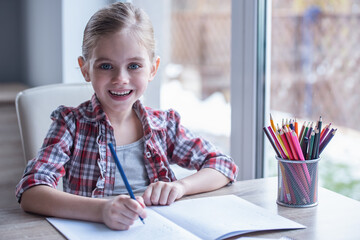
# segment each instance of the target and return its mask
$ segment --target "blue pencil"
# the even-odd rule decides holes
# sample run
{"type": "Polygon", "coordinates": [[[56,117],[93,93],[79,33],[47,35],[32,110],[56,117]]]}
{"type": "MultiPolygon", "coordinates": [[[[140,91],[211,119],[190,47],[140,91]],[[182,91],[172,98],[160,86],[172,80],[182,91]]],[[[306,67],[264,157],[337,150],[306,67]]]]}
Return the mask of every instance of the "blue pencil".
{"type": "MultiPolygon", "coordinates": [[[[130,197],[136,201],[136,199],[134,195],[130,185],[128,181],[124,171],[118,158],[112,143],[108,143],[108,145],[109,147],[114,160],[120,172],[120,173],[130,197]]],[[[145,224],[143,218],[139,216],[139,217],[143,224],[145,224]]]]}

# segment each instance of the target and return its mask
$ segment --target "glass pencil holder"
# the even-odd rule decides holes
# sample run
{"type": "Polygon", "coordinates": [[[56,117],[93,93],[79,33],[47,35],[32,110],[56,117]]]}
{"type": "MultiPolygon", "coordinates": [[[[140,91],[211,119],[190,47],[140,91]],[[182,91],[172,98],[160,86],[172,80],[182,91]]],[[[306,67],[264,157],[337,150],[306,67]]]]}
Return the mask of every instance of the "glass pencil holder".
{"type": "Polygon", "coordinates": [[[303,161],[299,160],[287,160],[280,158],[276,156],[278,163],[278,189],[277,204],[288,207],[295,207],[299,208],[312,207],[318,205],[318,165],[320,158],[311,160],[307,160],[303,161]]]}

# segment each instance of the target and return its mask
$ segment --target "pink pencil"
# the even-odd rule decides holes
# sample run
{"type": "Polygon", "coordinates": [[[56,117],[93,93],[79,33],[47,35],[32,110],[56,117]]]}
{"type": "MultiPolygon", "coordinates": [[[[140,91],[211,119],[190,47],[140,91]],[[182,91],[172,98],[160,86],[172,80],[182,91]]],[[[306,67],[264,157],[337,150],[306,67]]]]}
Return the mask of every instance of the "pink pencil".
{"type": "Polygon", "coordinates": [[[305,160],[303,155],[299,141],[298,141],[296,133],[293,131],[290,133],[292,137],[292,141],[296,152],[299,157],[298,161],[299,160],[305,160]]]}
{"type": "MultiPolygon", "coordinates": [[[[293,143],[294,143],[296,151],[298,154],[300,158],[300,160],[305,161],[305,159],[303,155],[302,151],[295,132],[292,132],[293,143]]],[[[307,182],[310,186],[311,180],[311,178],[307,167],[306,164],[301,164],[301,165],[306,176],[307,182]]]]}
{"type": "MultiPolygon", "coordinates": [[[[289,168],[294,179],[298,186],[300,191],[301,191],[308,202],[310,202],[309,194],[308,196],[309,190],[307,184],[303,184],[302,185],[303,181],[302,182],[298,173],[298,170],[297,172],[294,165],[294,169],[291,164],[288,164],[288,168],[289,168]],[[307,187],[307,191],[304,187],[304,185],[307,187]]],[[[304,203],[306,203],[306,200],[305,202],[303,198],[304,203]]]]}
{"type": "Polygon", "coordinates": [[[300,160],[295,150],[295,148],[293,142],[292,137],[288,129],[286,128],[284,128],[285,133],[288,140],[291,151],[294,158],[291,160],[300,160]]]}

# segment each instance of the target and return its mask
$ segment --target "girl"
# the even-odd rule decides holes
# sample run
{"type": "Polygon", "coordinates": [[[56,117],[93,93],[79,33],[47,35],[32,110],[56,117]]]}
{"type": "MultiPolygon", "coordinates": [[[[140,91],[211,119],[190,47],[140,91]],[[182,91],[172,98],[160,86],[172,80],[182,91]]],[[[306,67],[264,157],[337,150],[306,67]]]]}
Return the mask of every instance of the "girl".
{"type": "Polygon", "coordinates": [[[219,152],[208,142],[195,136],[180,124],[180,117],[174,110],[158,111],[143,106],[139,99],[145,91],[149,82],[153,81],[161,60],[155,56],[155,43],[152,25],[147,15],[141,10],[128,3],[118,2],[95,13],[89,21],[84,32],[82,52],[83,56],[77,59],[85,80],[91,82],[95,93],[91,99],[75,108],[61,106],[52,113],[53,122],[38,155],[28,163],[23,176],[16,189],[16,195],[24,210],[49,216],[104,222],[110,229],[127,230],[139,217],[146,218],[145,205],[168,205],[183,196],[217,189],[236,180],[237,168],[231,158],[219,152]],[[133,190],[145,192],[136,201],[123,194],[126,190],[107,146],[110,142],[114,144],[133,190]],[[194,174],[178,181],[170,167],[171,162],[186,168],[199,170],[194,174]],[[60,177],[63,177],[64,192],[55,189],[60,177]],[[118,195],[110,200],[103,196],[118,195]]]}

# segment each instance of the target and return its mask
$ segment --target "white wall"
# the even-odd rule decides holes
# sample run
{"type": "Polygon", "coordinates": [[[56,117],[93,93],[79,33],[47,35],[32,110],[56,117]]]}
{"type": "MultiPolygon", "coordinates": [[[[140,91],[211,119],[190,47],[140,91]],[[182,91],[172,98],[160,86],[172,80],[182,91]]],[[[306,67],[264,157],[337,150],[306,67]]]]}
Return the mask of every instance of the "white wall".
{"type": "Polygon", "coordinates": [[[86,24],[92,15],[99,9],[114,1],[108,0],[62,0],[62,62],[63,82],[66,83],[83,82],[84,80],[81,74],[80,70],[78,66],[77,58],[82,55],[81,51],[83,34],[86,24]]]}
{"type": "Polygon", "coordinates": [[[166,0],[157,0],[156,2],[147,0],[133,0],[132,3],[137,6],[143,9],[149,16],[152,22],[154,28],[156,44],[157,45],[156,54],[160,56],[160,66],[157,74],[155,78],[148,86],[148,88],[144,96],[144,101],[147,106],[154,108],[160,108],[160,89],[161,83],[165,77],[165,67],[169,61],[170,51],[169,53],[170,23],[170,1],[166,0]]]}
{"type": "Polygon", "coordinates": [[[78,0],[74,1],[70,0],[22,0],[20,12],[24,15],[22,16],[23,34],[24,38],[23,45],[24,45],[22,54],[24,67],[23,72],[25,82],[30,86],[36,86],[48,84],[66,82],[64,83],[78,82],[82,82],[83,78],[77,64],[77,57],[81,55],[82,36],[86,24],[92,14],[102,7],[113,1],[109,0],[78,0]]]}

